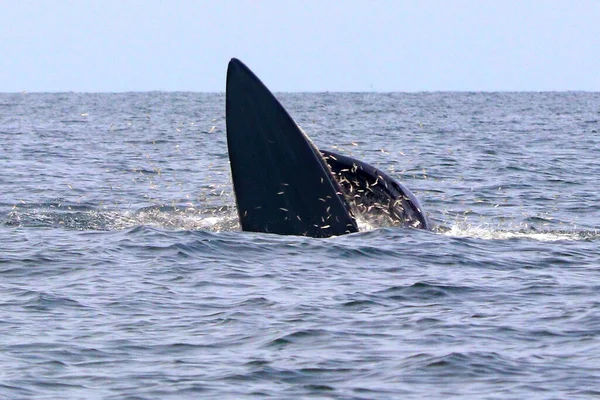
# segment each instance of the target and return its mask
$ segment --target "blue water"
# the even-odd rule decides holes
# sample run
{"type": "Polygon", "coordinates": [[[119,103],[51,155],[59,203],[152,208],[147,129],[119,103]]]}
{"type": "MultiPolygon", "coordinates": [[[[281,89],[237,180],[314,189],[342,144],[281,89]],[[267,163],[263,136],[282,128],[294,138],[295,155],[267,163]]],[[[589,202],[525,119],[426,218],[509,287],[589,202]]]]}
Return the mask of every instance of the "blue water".
{"type": "Polygon", "coordinates": [[[448,398],[591,398],[600,394],[600,93],[440,93],[280,94],[280,100],[319,147],[347,153],[387,170],[414,191],[436,226],[433,232],[378,227],[361,220],[363,232],[329,239],[318,239],[239,232],[226,151],[223,95],[191,93],[63,94],[0,94],[0,398],[172,399],[189,398],[329,398],[334,399],[448,398]]]}

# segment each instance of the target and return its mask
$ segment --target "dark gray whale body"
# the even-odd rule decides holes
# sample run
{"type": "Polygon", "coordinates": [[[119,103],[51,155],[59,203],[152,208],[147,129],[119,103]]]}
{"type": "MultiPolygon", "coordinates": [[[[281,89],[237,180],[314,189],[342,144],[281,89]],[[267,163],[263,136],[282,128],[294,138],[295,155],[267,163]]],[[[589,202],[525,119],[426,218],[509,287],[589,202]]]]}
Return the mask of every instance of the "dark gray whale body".
{"type": "Polygon", "coordinates": [[[318,237],[327,237],[357,232],[356,216],[363,215],[389,226],[404,226],[426,229],[430,229],[430,224],[415,196],[402,184],[374,167],[350,157],[326,151],[319,151],[274,96],[249,68],[235,58],[229,62],[227,74],[226,101],[226,123],[228,150],[238,213],[242,230],[247,231],[318,237]]]}

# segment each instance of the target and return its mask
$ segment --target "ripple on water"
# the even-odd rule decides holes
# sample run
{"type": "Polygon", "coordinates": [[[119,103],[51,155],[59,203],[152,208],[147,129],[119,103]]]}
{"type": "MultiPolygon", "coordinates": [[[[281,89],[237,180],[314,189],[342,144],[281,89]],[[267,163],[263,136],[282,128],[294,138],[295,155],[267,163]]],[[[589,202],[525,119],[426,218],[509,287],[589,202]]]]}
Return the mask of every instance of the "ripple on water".
{"type": "Polygon", "coordinates": [[[395,398],[589,398],[600,394],[600,328],[598,228],[600,137],[594,131],[600,100],[598,93],[327,93],[280,94],[280,100],[319,147],[352,155],[392,174],[415,192],[437,227],[431,232],[377,227],[361,221],[362,232],[324,240],[240,232],[228,164],[222,94],[152,92],[109,94],[0,94],[0,127],[11,140],[0,141],[3,168],[0,214],[0,398],[310,398],[390,399],[395,398]]]}

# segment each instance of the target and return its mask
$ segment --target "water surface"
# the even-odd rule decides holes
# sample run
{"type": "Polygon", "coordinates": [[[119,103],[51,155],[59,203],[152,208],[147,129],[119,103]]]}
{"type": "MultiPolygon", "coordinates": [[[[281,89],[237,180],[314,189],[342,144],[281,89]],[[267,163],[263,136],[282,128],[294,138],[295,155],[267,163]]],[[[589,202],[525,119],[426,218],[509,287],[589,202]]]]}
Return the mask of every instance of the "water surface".
{"type": "Polygon", "coordinates": [[[287,109],[319,147],[350,154],[390,172],[415,192],[436,226],[434,232],[376,227],[363,221],[364,232],[325,240],[240,232],[232,193],[225,137],[223,94],[157,93],[110,94],[0,94],[0,398],[262,398],[343,398],[366,399],[460,397],[465,398],[589,398],[600,394],[600,196],[597,185],[600,174],[600,93],[302,93],[278,95],[287,109]]]}

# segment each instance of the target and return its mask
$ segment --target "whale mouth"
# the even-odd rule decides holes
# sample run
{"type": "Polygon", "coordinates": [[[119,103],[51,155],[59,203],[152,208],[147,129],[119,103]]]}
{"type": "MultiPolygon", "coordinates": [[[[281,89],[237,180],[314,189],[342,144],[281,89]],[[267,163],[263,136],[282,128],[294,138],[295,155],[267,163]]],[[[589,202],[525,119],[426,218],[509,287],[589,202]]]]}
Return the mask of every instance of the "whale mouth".
{"type": "Polygon", "coordinates": [[[234,57],[229,63],[227,72],[226,95],[226,119],[227,141],[233,184],[241,230],[246,231],[317,237],[327,237],[358,232],[355,213],[365,211],[378,211],[382,217],[403,226],[428,229],[429,224],[415,196],[399,182],[373,167],[356,159],[329,152],[322,153],[302,130],[272,93],[249,68],[234,57]]]}

